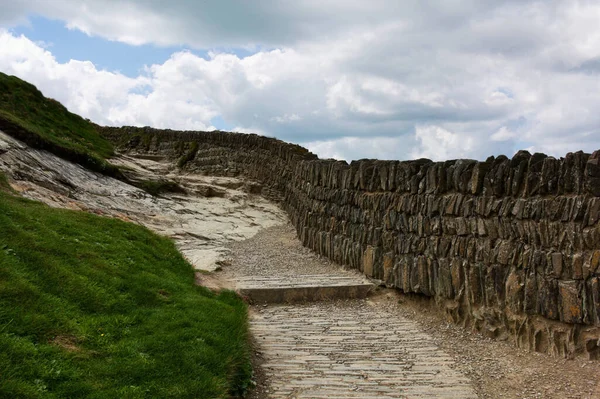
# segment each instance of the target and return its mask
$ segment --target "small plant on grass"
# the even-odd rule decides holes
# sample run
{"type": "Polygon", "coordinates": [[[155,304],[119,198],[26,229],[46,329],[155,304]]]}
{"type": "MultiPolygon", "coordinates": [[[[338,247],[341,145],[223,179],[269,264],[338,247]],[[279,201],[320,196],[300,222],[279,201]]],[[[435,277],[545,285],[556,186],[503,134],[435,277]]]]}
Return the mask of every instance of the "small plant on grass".
{"type": "Polygon", "coordinates": [[[179,159],[178,164],[178,168],[182,168],[195,158],[199,148],[199,146],[198,142],[194,141],[193,141],[190,146],[189,150],[179,159]]]}
{"type": "Polygon", "coordinates": [[[173,193],[185,193],[185,189],[175,182],[167,180],[160,180],[156,181],[152,180],[145,180],[141,181],[130,183],[141,189],[154,196],[157,196],[161,194],[170,192],[173,193]]]}

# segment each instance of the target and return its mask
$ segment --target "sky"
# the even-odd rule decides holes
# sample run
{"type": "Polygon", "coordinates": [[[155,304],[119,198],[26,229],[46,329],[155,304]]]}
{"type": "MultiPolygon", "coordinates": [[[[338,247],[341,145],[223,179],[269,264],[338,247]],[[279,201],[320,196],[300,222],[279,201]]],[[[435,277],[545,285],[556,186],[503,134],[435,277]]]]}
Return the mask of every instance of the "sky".
{"type": "Polygon", "coordinates": [[[223,130],[258,133],[303,145],[323,158],[354,159],[369,158],[405,160],[424,157],[436,160],[467,158],[483,160],[492,155],[512,155],[520,148],[560,157],[571,151],[594,152],[600,145],[600,2],[585,0],[388,0],[250,0],[0,0],[0,71],[34,83],[46,96],[61,101],[70,110],[103,125],[130,125],[189,130],[223,130]]]}

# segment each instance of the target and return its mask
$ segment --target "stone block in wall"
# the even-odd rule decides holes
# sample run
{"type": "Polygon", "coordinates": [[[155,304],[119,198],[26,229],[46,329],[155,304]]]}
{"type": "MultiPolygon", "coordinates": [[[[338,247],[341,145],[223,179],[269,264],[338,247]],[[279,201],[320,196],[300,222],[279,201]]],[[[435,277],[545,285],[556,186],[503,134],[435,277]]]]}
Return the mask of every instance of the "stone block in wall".
{"type": "Polygon", "coordinates": [[[516,219],[523,219],[525,215],[524,214],[526,207],[528,203],[527,200],[523,199],[519,199],[515,201],[511,211],[512,215],[516,217],[516,219]]]}
{"type": "Polygon", "coordinates": [[[524,195],[529,196],[540,194],[545,194],[546,192],[545,182],[542,178],[542,173],[544,162],[547,157],[547,155],[540,153],[535,153],[529,160],[527,170],[527,174],[525,184],[524,195]]]}
{"type": "Polygon", "coordinates": [[[450,268],[452,285],[453,290],[455,299],[459,299],[464,293],[464,268],[463,261],[459,258],[453,258],[451,262],[450,268]]]}
{"type": "Polygon", "coordinates": [[[553,320],[559,320],[558,300],[559,296],[558,289],[558,282],[556,279],[544,278],[537,275],[538,309],[537,313],[542,315],[547,318],[553,320]]]}
{"type": "Polygon", "coordinates": [[[486,305],[492,307],[504,307],[505,297],[505,285],[507,276],[510,269],[507,265],[492,264],[487,266],[485,275],[486,305]]]}
{"type": "Polygon", "coordinates": [[[478,249],[477,245],[478,241],[475,237],[468,237],[466,243],[466,248],[467,246],[465,259],[469,262],[475,262],[477,259],[477,255],[478,249]]]}
{"type": "Polygon", "coordinates": [[[586,274],[584,276],[583,259],[583,255],[580,253],[576,253],[571,256],[571,271],[572,269],[571,278],[577,280],[587,279],[589,276],[589,269],[585,270],[586,274]]]}
{"type": "Polygon", "coordinates": [[[473,167],[471,176],[471,180],[469,184],[469,190],[470,194],[477,195],[481,194],[483,190],[484,180],[486,174],[490,168],[490,163],[486,162],[477,162],[473,167]]]}
{"type": "Polygon", "coordinates": [[[412,289],[415,292],[423,294],[427,296],[432,296],[433,293],[429,290],[430,284],[429,270],[427,260],[425,256],[418,256],[416,262],[416,267],[413,268],[413,273],[411,277],[412,289]]]}
{"type": "Polygon", "coordinates": [[[531,154],[528,151],[522,150],[516,153],[513,157],[510,162],[510,175],[511,177],[509,181],[510,185],[507,192],[514,196],[519,196],[524,191],[525,181],[528,166],[531,158],[531,154]]]}
{"type": "Polygon", "coordinates": [[[515,313],[519,313],[523,311],[525,290],[525,285],[523,275],[523,270],[518,270],[513,267],[510,272],[506,280],[505,287],[506,305],[511,311],[515,313]]]}
{"type": "Polygon", "coordinates": [[[559,301],[559,306],[560,320],[567,323],[583,323],[582,294],[582,283],[579,281],[570,280],[572,281],[558,281],[559,301]]]}
{"type": "Polygon", "coordinates": [[[596,224],[600,219],[600,198],[589,198],[588,204],[584,218],[585,225],[592,226],[596,224]]]}
{"type": "Polygon", "coordinates": [[[411,282],[413,263],[413,257],[409,255],[405,255],[407,256],[403,256],[403,262],[401,262],[399,271],[400,273],[402,284],[402,288],[405,293],[413,292],[411,282]]]}
{"type": "Polygon", "coordinates": [[[363,255],[363,259],[362,270],[364,274],[370,277],[374,276],[375,251],[373,246],[368,245],[365,250],[363,255]]]}
{"type": "Polygon", "coordinates": [[[589,193],[597,197],[600,197],[600,177],[587,177],[586,182],[586,188],[589,193]]]}
{"type": "Polygon", "coordinates": [[[394,262],[395,258],[393,252],[386,252],[383,256],[383,280],[387,286],[393,286],[393,278],[394,262]]]}
{"type": "Polygon", "coordinates": [[[504,265],[508,265],[512,256],[513,246],[512,242],[508,241],[500,241],[496,246],[494,250],[496,260],[499,264],[504,265]]]}
{"type": "Polygon", "coordinates": [[[595,325],[600,326],[600,278],[597,277],[593,277],[586,282],[586,290],[588,295],[589,301],[589,307],[588,311],[590,316],[590,323],[595,325]]]}
{"type": "Polygon", "coordinates": [[[435,285],[435,291],[437,295],[445,299],[450,299],[454,298],[454,292],[453,288],[452,279],[451,265],[448,258],[438,259],[437,266],[438,264],[435,285]]]}
{"type": "Polygon", "coordinates": [[[496,240],[499,236],[498,230],[499,222],[498,218],[494,217],[493,218],[489,218],[484,220],[483,222],[485,226],[485,230],[487,235],[491,241],[492,241],[496,240]]]}
{"type": "Polygon", "coordinates": [[[559,194],[566,193],[573,193],[578,194],[584,191],[584,183],[586,176],[584,176],[586,170],[587,162],[590,158],[589,154],[586,154],[581,151],[574,153],[568,153],[561,164],[561,167],[559,172],[558,191],[559,194]]]}
{"type": "Polygon", "coordinates": [[[552,264],[547,262],[547,253],[544,251],[538,249],[534,249],[532,254],[531,261],[531,265],[533,270],[538,274],[544,276],[545,276],[552,272],[545,270],[550,266],[547,266],[552,264]]]}
{"type": "Polygon", "coordinates": [[[425,193],[428,194],[434,194],[440,192],[441,188],[442,176],[446,176],[442,169],[443,168],[441,163],[436,163],[429,168],[428,168],[425,180],[426,184],[425,193]]]}
{"type": "Polygon", "coordinates": [[[523,311],[527,314],[532,315],[539,314],[538,297],[538,291],[537,276],[534,270],[530,270],[526,275],[524,286],[523,297],[523,311]]]}
{"type": "Polygon", "coordinates": [[[560,165],[560,161],[559,161],[553,157],[548,157],[543,160],[543,163],[541,173],[541,180],[540,193],[541,195],[550,194],[558,194],[558,181],[560,165]]]}
{"type": "Polygon", "coordinates": [[[454,190],[462,193],[469,193],[471,190],[471,183],[473,171],[474,167],[479,163],[477,161],[465,159],[457,160],[454,165],[454,172],[452,178],[452,184],[454,190]]]}
{"type": "Polygon", "coordinates": [[[465,236],[469,235],[470,231],[469,230],[469,225],[467,224],[467,220],[464,218],[460,217],[455,219],[455,222],[456,234],[460,236],[465,236]]]}
{"type": "Polygon", "coordinates": [[[555,252],[548,255],[549,256],[548,260],[548,264],[551,265],[550,271],[548,275],[553,278],[561,278],[563,269],[563,254],[560,252],[555,252]]]}
{"type": "Polygon", "coordinates": [[[582,230],[582,235],[583,243],[586,249],[591,249],[589,250],[597,249],[600,245],[600,224],[595,225],[597,226],[591,227],[587,227],[582,230]]]}
{"type": "Polygon", "coordinates": [[[600,274],[600,250],[595,250],[590,254],[589,259],[589,266],[590,274],[600,274]]]}

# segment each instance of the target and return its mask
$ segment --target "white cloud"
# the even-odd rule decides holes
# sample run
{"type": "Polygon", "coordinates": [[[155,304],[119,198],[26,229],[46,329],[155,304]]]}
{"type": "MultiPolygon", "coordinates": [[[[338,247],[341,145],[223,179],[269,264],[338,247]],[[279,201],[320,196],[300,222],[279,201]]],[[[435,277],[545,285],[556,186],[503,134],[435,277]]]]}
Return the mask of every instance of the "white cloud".
{"type": "Polygon", "coordinates": [[[502,141],[513,140],[517,138],[519,136],[514,132],[509,130],[506,126],[502,126],[500,129],[490,136],[491,141],[502,141]]]}
{"type": "Polygon", "coordinates": [[[15,74],[37,85],[44,93],[65,103],[70,109],[100,123],[148,125],[187,129],[210,129],[213,118],[220,117],[239,131],[261,133],[304,144],[322,156],[349,159],[368,157],[403,159],[422,156],[437,159],[464,157],[484,159],[490,154],[513,154],[520,146],[560,156],[574,150],[592,151],[600,147],[600,35],[597,28],[600,4],[586,1],[503,1],[421,2],[331,0],[327,2],[302,0],[284,5],[278,1],[247,2],[228,0],[221,2],[176,1],[167,8],[159,0],[57,1],[19,0],[0,22],[5,24],[23,17],[29,11],[64,20],[67,25],[93,35],[134,44],[183,45],[212,49],[207,60],[188,52],[176,52],[165,63],[149,66],[140,76],[133,78],[98,69],[87,61],[56,62],[49,47],[45,48],[5,31],[0,31],[0,70],[15,74]],[[226,46],[253,48],[255,53],[244,58],[227,52],[226,46]]]}
{"type": "Polygon", "coordinates": [[[505,92],[500,90],[496,90],[489,94],[488,98],[483,101],[490,106],[501,106],[510,104],[514,101],[513,97],[505,92]]]}
{"type": "Polygon", "coordinates": [[[211,127],[210,121],[217,113],[209,100],[198,96],[198,92],[189,89],[189,82],[177,81],[170,81],[159,74],[130,78],[121,74],[97,69],[92,62],[72,60],[66,63],[58,63],[50,52],[23,36],[17,37],[6,31],[0,30],[0,71],[16,75],[36,85],[46,96],[57,99],[73,112],[100,123],[114,125],[149,125],[159,127],[198,129],[207,129],[211,127]],[[137,94],[141,91],[148,91],[148,94],[137,94]],[[181,89],[188,85],[188,91],[181,89]]]}
{"type": "Polygon", "coordinates": [[[292,122],[301,120],[302,118],[296,114],[287,114],[287,113],[281,116],[276,116],[269,119],[271,122],[284,123],[290,123],[292,122]]]}
{"type": "Polygon", "coordinates": [[[428,158],[434,160],[444,160],[454,158],[464,158],[468,157],[474,147],[473,138],[455,133],[438,126],[416,126],[415,137],[419,143],[418,147],[414,148],[411,153],[412,158],[428,158]]]}
{"type": "Polygon", "coordinates": [[[404,156],[404,148],[405,142],[402,138],[388,137],[372,137],[368,138],[360,137],[343,137],[338,139],[309,142],[301,144],[312,152],[317,154],[322,158],[329,158],[349,161],[362,158],[371,159],[382,159],[393,160],[404,156]]]}

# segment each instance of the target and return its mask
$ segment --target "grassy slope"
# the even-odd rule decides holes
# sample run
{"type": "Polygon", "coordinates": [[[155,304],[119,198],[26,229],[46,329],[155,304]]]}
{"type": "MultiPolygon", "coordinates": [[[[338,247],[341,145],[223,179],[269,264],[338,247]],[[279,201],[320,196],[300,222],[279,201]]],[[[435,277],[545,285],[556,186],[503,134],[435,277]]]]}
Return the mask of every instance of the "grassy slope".
{"type": "Polygon", "coordinates": [[[119,170],[104,160],[113,155],[113,147],[111,143],[100,135],[93,124],[79,116],[70,112],[61,104],[57,101],[46,97],[34,86],[16,77],[7,75],[0,72],[0,129],[36,148],[45,149],[71,161],[81,164],[93,170],[114,176],[120,176],[119,170]]]}
{"type": "Polygon", "coordinates": [[[172,242],[136,225],[79,212],[53,209],[12,195],[6,190],[5,181],[0,173],[0,397],[23,398],[62,398],[67,397],[112,398],[226,398],[230,390],[242,389],[249,381],[249,356],[247,346],[247,315],[245,305],[232,293],[224,293],[217,296],[202,288],[194,286],[193,270],[176,250],[172,242]]]}
{"type": "Polygon", "coordinates": [[[81,117],[68,111],[64,106],[57,101],[46,97],[34,86],[14,76],[8,76],[0,71],[0,130],[24,142],[32,147],[46,150],[60,157],[82,165],[88,169],[118,178],[146,191],[154,196],[166,192],[182,192],[182,188],[175,183],[167,180],[151,181],[140,181],[128,179],[119,168],[109,163],[105,159],[114,155],[113,145],[98,132],[96,125],[81,117]]]}
{"type": "Polygon", "coordinates": [[[0,72],[0,116],[15,122],[48,141],[76,151],[88,152],[100,158],[107,158],[113,155],[113,149],[112,144],[98,134],[95,129],[93,124],[79,116],[70,112],[58,101],[44,97],[42,93],[34,86],[14,76],[9,76],[0,72]]]}

